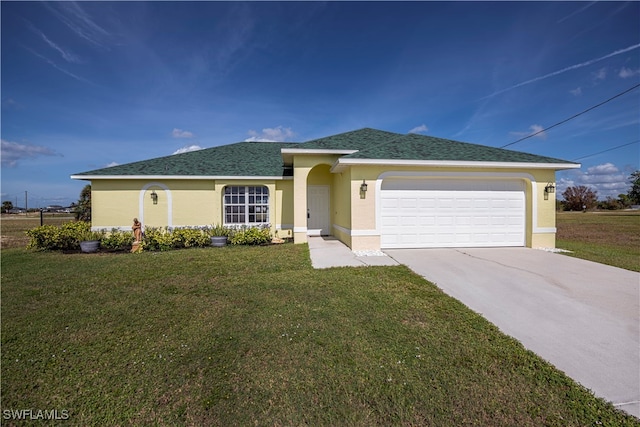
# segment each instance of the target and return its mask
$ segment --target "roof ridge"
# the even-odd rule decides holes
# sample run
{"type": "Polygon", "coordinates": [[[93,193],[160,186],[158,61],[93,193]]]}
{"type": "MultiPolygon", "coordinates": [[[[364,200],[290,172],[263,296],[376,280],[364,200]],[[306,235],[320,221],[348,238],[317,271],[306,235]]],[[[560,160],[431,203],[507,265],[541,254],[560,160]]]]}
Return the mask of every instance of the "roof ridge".
{"type": "MultiPolygon", "coordinates": [[[[413,158],[420,149],[428,148],[429,156],[440,159],[461,160],[459,156],[466,157],[470,151],[475,151],[479,157],[483,157],[485,161],[501,161],[493,159],[494,155],[501,158],[507,158],[511,161],[516,158],[529,162],[533,160],[540,161],[547,163],[552,161],[563,163],[572,163],[561,159],[519,151],[512,150],[445,138],[411,133],[407,133],[393,140],[382,142],[373,146],[367,147],[345,157],[350,158],[393,159],[395,153],[395,158],[402,159],[413,158]],[[403,140],[409,143],[414,142],[420,144],[420,147],[411,147],[410,153],[406,151],[406,147],[401,146],[396,150],[388,149],[389,146],[403,140]],[[452,143],[447,150],[443,151],[443,143],[452,143]]],[[[422,152],[418,157],[425,158],[426,153],[422,152]]]]}

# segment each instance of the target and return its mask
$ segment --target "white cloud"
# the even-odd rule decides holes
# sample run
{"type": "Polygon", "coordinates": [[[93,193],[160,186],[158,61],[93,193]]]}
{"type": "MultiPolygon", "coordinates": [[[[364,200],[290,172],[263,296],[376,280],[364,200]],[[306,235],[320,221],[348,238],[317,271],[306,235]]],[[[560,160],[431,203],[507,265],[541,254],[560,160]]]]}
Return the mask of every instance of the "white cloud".
{"type": "Polygon", "coordinates": [[[279,126],[274,128],[265,128],[259,133],[253,130],[249,130],[248,133],[251,136],[248,138],[244,141],[251,142],[283,142],[292,137],[296,135],[290,128],[284,128],[283,126],[279,126]]]}
{"type": "Polygon", "coordinates": [[[614,164],[610,163],[606,163],[599,165],[588,168],[587,171],[589,174],[596,175],[604,175],[617,173],[620,171],[619,170],[614,164]]]}
{"type": "Polygon", "coordinates": [[[581,87],[579,87],[575,89],[569,91],[572,95],[576,96],[580,96],[582,94],[582,90],[581,87]]]}
{"type": "Polygon", "coordinates": [[[623,67],[620,71],[618,75],[622,78],[627,78],[632,77],[635,75],[640,74],[640,69],[633,70],[629,68],[623,67]]]}
{"type": "Polygon", "coordinates": [[[630,185],[628,181],[628,173],[621,171],[618,167],[611,163],[605,163],[587,168],[586,172],[581,170],[575,170],[564,172],[567,176],[558,179],[557,186],[558,199],[562,199],[561,195],[567,187],[583,185],[597,191],[598,199],[603,200],[607,197],[617,198],[619,194],[625,194],[628,192],[630,185]]]}
{"type": "Polygon", "coordinates": [[[106,168],[111,167],[118,166],[120,164],[116,162],[111,162],[105,166],[108,167],[106,168]]]}
{"type": "Polygon", "coordinates": [[[417,133],[426,132],[428,131],[428,127],[424,124],[421,125],[413,128],[407,133],[417,133]]]}
{"type": "Polygon", "coordinates": [[[47,156],[55,156],[59,154],[47,147],[28,144],[22,144],[1,139],[1,165],[8,167],[14,167],[17,165],[18,161],[29,158],[33,158],[44,155],[47,156]]]}
{"type": "Polygon", "coordinates": [[[544,128],[540,125],[536,124],[532,124],[529,128],[532,132],[510,132],[511,135],[518,137],[533,136],[537,138],[539,138],[546,139],[547,135],[546,132],[542,132],[544,128]]]}
{"type": "Polygon", "coordinates": [[[192,138],[195,136],[192,132],[176,128],[174,128],[172,132],[172,136],[175,138],[192,138]]]}
{"type": "Polygon", "coordinates": [[[606,79],[607,74],[607,70],[606,68],[602,68],[597,71],[593,73],[592,74],[595,80],[602,80],[606,79]]]}
{"type": "Polygon", "coordinates": [[[201,150],[204,148],[198,145],[189,145],[191,146],[186,146],[179,149],[175,151],[172,155],[185,153],[188,152],[201,150]]]}

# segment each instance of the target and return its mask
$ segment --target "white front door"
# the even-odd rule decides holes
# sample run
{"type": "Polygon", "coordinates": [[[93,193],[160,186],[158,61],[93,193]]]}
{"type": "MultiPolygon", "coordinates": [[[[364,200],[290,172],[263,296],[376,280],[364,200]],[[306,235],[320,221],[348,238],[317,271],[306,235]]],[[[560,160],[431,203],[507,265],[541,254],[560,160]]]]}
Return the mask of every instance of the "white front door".
{"type": "Polygon", "coordinates": [[[330,235],[330,191],[329,186],[319,185],[309,185],[307,191],[307,235],[313,236],[326,235],[330,235]]]}

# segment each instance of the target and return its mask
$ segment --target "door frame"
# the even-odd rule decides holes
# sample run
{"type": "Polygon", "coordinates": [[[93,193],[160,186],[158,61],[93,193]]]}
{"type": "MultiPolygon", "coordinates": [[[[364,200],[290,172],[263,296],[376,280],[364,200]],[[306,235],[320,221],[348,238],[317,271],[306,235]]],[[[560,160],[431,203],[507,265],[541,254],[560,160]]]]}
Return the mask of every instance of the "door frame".
{"type": "Polygon", "coordinates": [[[330,185],[307,185],[307,236],[314,236],[329,235],[331,234],[330,197],[330,185]],[[314,202],[314,212],[311,211],[311,200],[310,189],[321,190],[325,193],[320,196],[323,198],[317,206],[314,202]],[[318,227],[311,228],[309,219],[318,215],[323,216],[321,215],[326,214],[326,221],[318,227]]]}

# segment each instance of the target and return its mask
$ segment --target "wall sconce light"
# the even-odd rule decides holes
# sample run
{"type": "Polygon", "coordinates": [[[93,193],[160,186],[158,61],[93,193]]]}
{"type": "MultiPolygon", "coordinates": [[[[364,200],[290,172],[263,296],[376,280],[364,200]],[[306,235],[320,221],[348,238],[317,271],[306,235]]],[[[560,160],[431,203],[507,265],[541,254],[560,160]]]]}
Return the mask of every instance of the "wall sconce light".
{"type": "Polygon", "coordinates": [[[550,193],[555,193],[555,185],[554,187],[553,183],[548,183],[545,187],[545,192],[550,193]]]}
{"type": "Polygon", "coordinates": [[[157,205],[158,201],[158,196],[154,189],[151,193],[150,195],[154,205],[157,205]]]}
{"type": "Polygon", "coordinates": [[[363,178],[363,182],[360,187],[360,190],[362,193],[366,193],[367,191],[367,187],[368,187],[364,179],[363,178]]]}
{"type": "Polygon", "coordinates": [[[549,198],[549,194],[551,193],[555,193],[555,185],[554,187],[553,183],[549,183],[545,186],[544,191],[544,200],[548,200],[549,198]]]}

